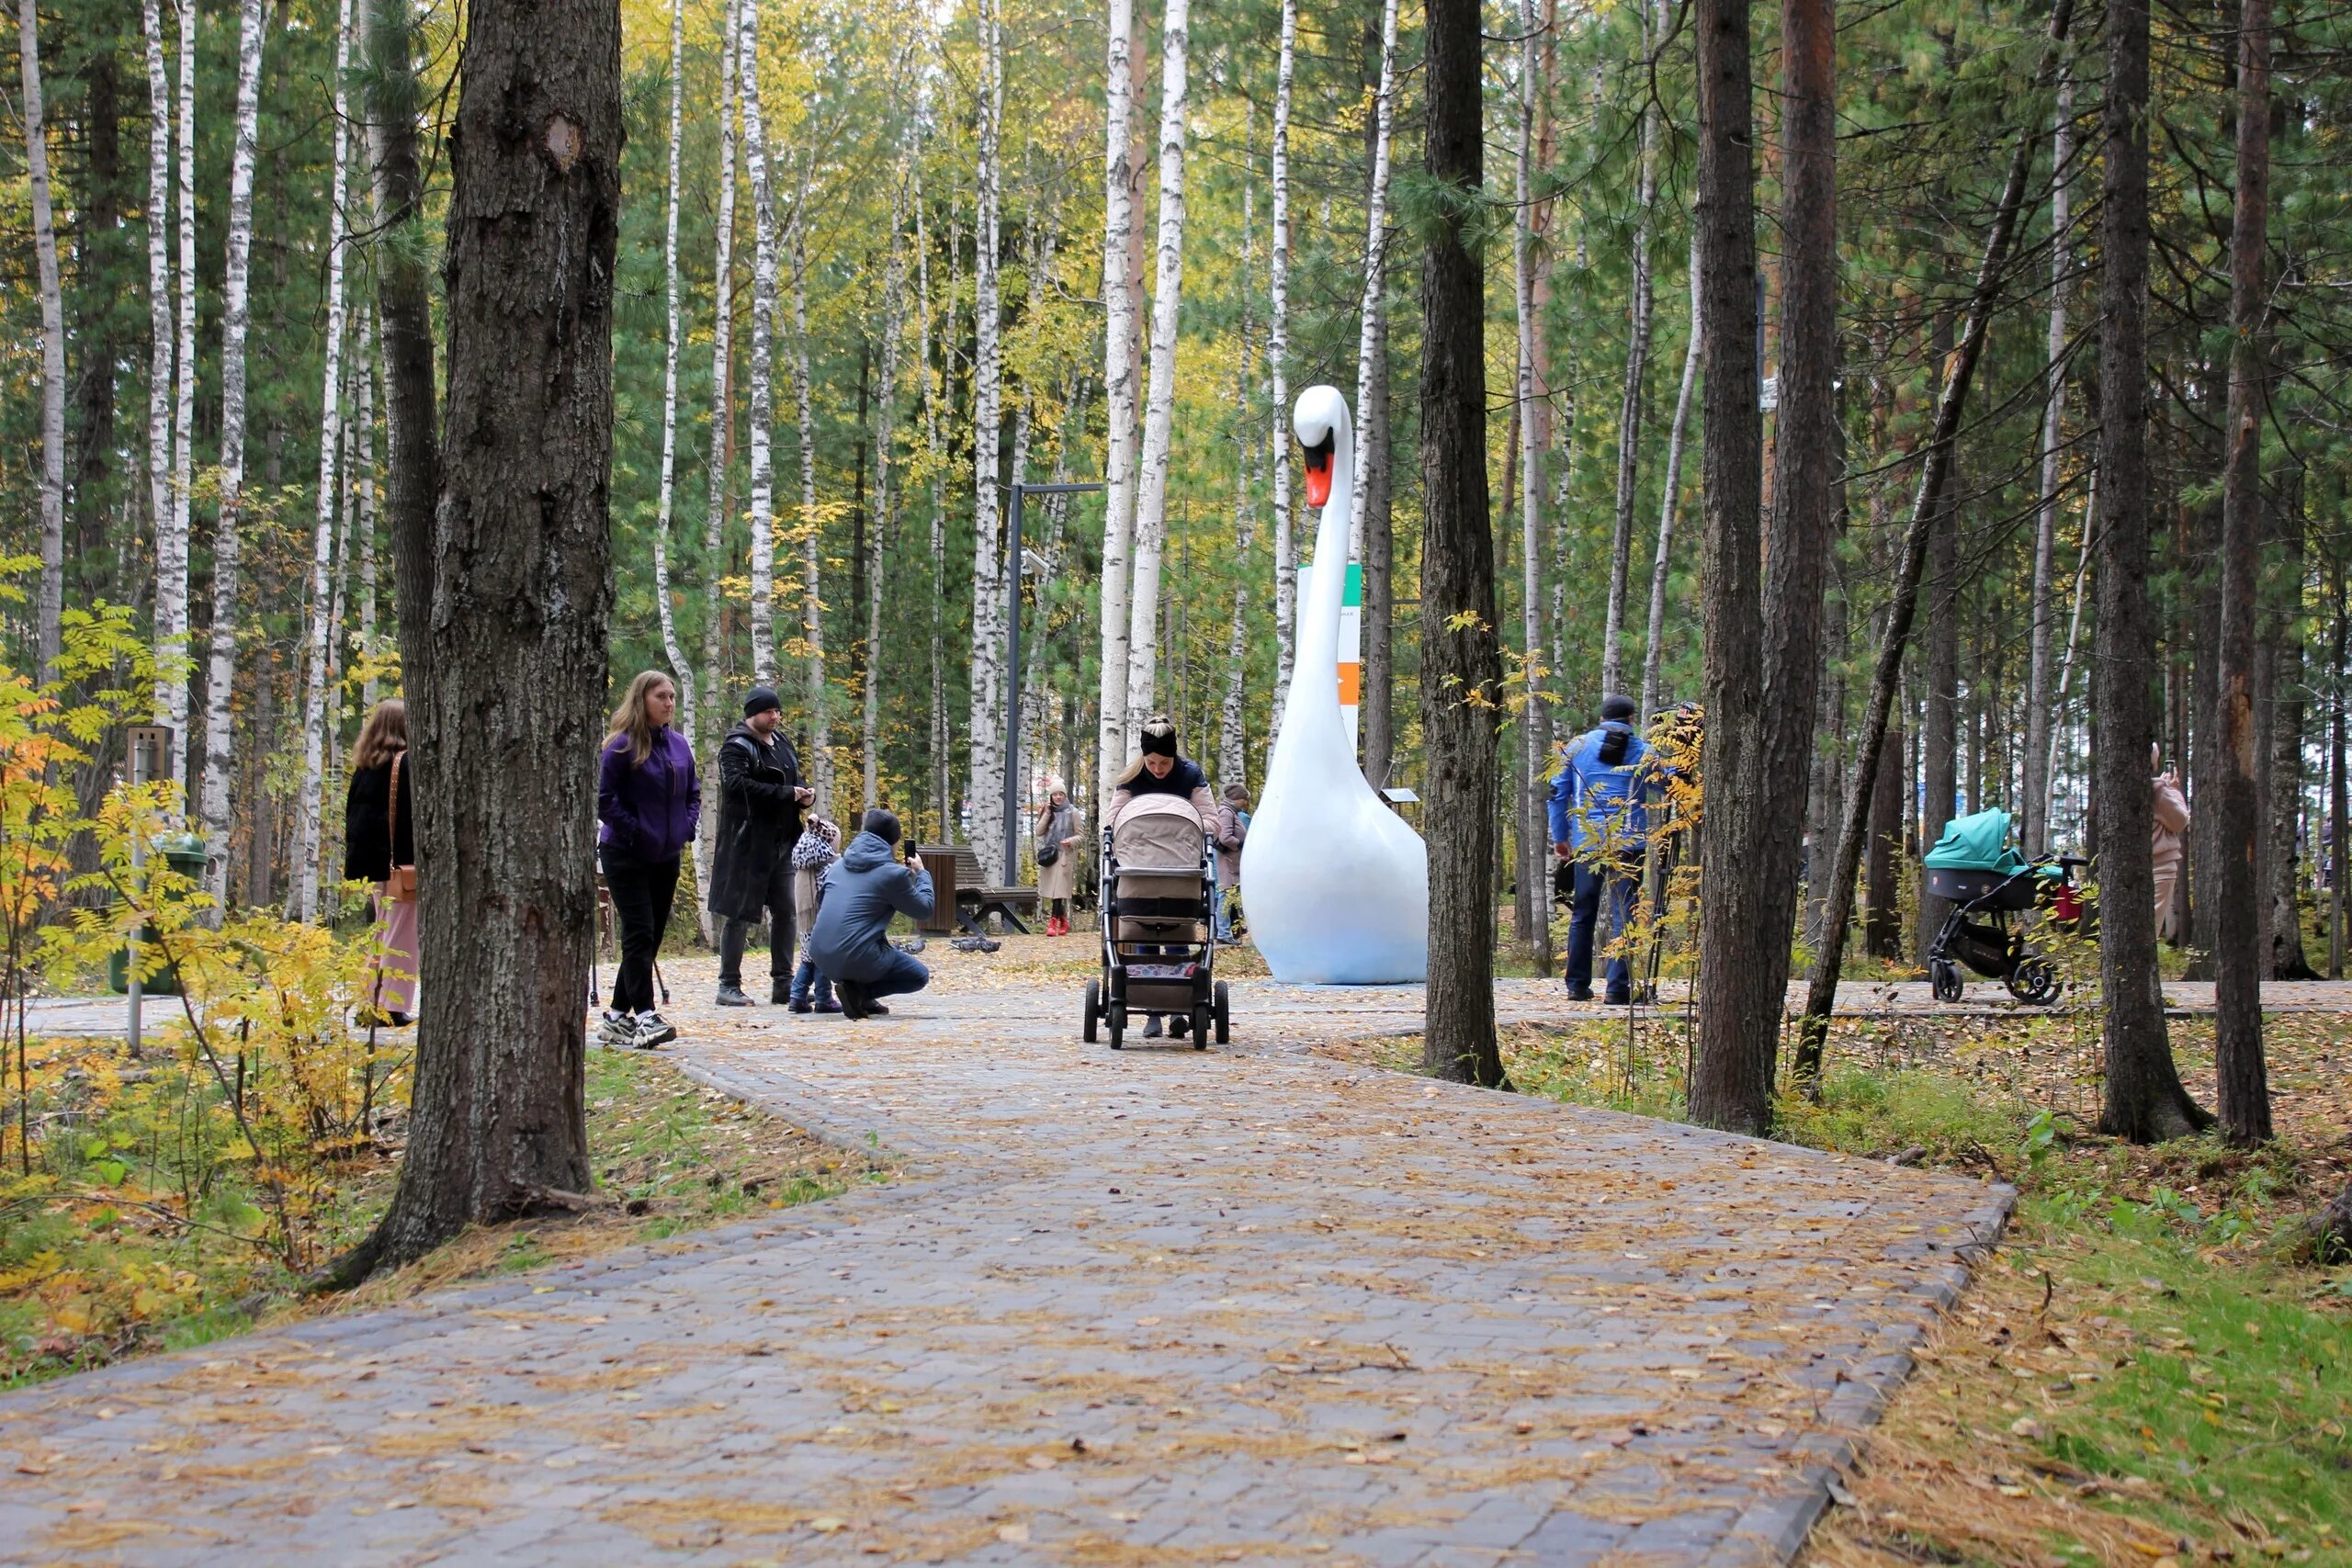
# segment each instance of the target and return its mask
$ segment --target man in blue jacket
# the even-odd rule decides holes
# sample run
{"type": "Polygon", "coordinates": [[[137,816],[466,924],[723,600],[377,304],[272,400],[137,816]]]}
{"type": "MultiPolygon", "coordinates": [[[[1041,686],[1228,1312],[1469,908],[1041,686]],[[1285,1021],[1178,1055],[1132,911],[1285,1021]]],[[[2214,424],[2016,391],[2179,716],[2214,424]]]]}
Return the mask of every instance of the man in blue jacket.
{"type": "MultiPolygon", "coordinates": [[[[1653,750],[1634,729],[1634,702],[1623,694],[1609,694],[1602,699],[1600,726],[1568,741],[1562,771],[1553,778],[1547,810],[1555,852],[1574,862],[1574,886],[1565,977],[1570,1000],[1589,1001],[1596,921],[1606,900],[1611,940],[1627,930],[1648,830],[1648,804],[1657,785],[1653,750]]],[[[1631,965],[1621,954],[1607,960],[1605,1002],[1623,1006],[1632,1000],[1631,965]]]]}
{"type": "Polygon", "coordinates": [[[820,879],[820,907],[808,944],[808,957],[833,985],[844,1016],[853,1021],[889,1012],[879,998],[921,990],[929,981],[926,965],[891,945],[886,933],[895,912],[921,921],[933,912],[933,883],[918,856],[910,852],[903,865],[892,858],[900,837],[900,824],[893,812],[877,807],[865,813],[861,830],[820,879]]]}

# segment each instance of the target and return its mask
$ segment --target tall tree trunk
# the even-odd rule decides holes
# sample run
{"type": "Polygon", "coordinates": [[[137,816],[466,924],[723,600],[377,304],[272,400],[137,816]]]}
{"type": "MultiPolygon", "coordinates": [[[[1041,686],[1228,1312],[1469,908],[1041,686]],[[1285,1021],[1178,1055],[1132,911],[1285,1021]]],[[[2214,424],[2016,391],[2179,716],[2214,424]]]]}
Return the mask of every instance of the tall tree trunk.
{"type": "Polygon", "coordinates": [[[135,199],[131,184],[124,175],[121,152],[123,112],[119,60],[112,35],[85,51],[77,73],[83,100],[77,118],[83,145],[82,178],[73,183],[76,220],[71,229],[75,262],[72,322],[67,331],[77,345],[79,367],[72,385],[73,411],[68,483],[73,496],[73,532],[63,554],[74,566],[65,594],[138,601],[129,560],[136,554],[137,527],[118,528],[116,519],[135,516],[127,491],[119,503],[108,479],[122,445],[115,430],[119,371],[130,358],[131,345],[121,341],[124,316],[119,299],[130,258],[124,252],[124,210],[135,199]]]}
{"type": "Polygon", "coordinates": [[[2154,736],[2147,680],[2157,660],[2148,591],[2148,372],[2145,333],[2150,243],[2147,160],[2149,14],[2146,0],[2110,0],[2106,16],[2108,81],[2101,114],[2103,150],[2099,374],[2101,489],[2098,515],[2097,633],[2093,666],[2095,852],[2100,892],[2100,954],[2106,1078],[2100,1132],[2143,1144],[2193,1133],[2211,1122],[2181,1085],[2169,1047],[2159,990],[2152,865],[2153,802],[2146,763],[2154,736]]]}
{"type": "MultiPolygon", "coordinates": [[[[1795,1077],[1809,1086],[1818,1084],[1864,832],[1883,833],[1887,816],[1900,817],[1900,807],[1869,813],[1883,762],[1896,763],[1904,748],[1900,738],[1889,744],[1890,722],[1901,689],[1903,659],[1917,604],[1936,510],[1949,484],[1962,414],[1986,338],[2025,196],[2039,130],[2031,128],[2019,138],[1982,254],[1957,349],[1945,363],[1934,418],[1903,540],[1868,705],[1856,745],[1856,769],[1849,784],[1842,828],[1821,924],[1823,939],[1810,978],[1795,1061],[1795,1077]]],[[[2049,81],[2071,22],[2073,0],[2058,0],[2034,85],[2038,93],[2049,81]]],[[[1911,796],[1911,773],[1905,761],[1897,792],[1906,802],[1911,796]]]]}
{"type": "Polygon", "coordinates": [[[933,359],[933,329],[925,208],[922,195],[921,150],[919,142],[913,164],[919,321],[919,360],[923,378],[922,400],[927,468],[931,480],[930,556],[932,566],[929,669],[931,690],[930,734],[931,785],[941,842],[953,841],[950,773],[950,750],[944,678],[944,513],[945,457],[941,441],[939,405],[944,390],[946,350],[942,333],[941,366],[934,369],[933,359]]]}
{"type": "MultiPolygon", "coordinates": [[[[1653,96],[1645,91],[1638,122],[1638,168],[1635,223],[1632,240],[1628,344],[1619,416],[1615,508],[1602,650],[1600,685],[1604,694],[1621,693],[1623,685],[1623,642],[1638,479],[1638,461],[1645,376],[1653,322],[1652,244],[1657,191],[1657,130],[1653,96]]],[[[1642,0],[1639,11],[1645,61],[1654,59],[1657,45],[1648,0],[1642,0]]],[[[1532,24],[1523,24],[1522,31],[1533,32],[1532,24]]]]}
{"type": "Polygon", "coordinates": [[[1678,397],[1663,469],[1660,519],[1652,575],[1639,711],[1645,720],[1657,707],[1671,552],[1681,478],[1681,462],[1703,338],[1702,274],[1700,263],[1701,229],[1694,221],[1690,236],[1689,269],[1690,300],[1690,327],[1678,397]]]}
{"type": "Polygon", "coordinates": [[[172,100],[164,57],[158,0],[143,0],[142,10],[150,112],[150,172],[147,209],[151,341],[148,435],[149,509],[155,541],[156,576],[153,614],[156,666],[155,716],[171,729],[171,740],[163,777],[177,781],[187,717],[188,556],[185,520],[173,501],[171,415],[175,348],[172,301],[173,270],[170,253],[172,100]]]}
{"type": "Polygon", "coordinates": [[[478,0],[469,12],[452,147],[447,278],[450,350],[447,457],[426,534],[398,533],[404,583],[416,569],[431,574],[433,598],[401,618],[404,651],[435,640],[422,680],[410,674],[421,893],[421,982],[435,1000],[420,1025],[409,1153],[385,1218],[342,1271],[348,1277],[413,1258],[468,1225],[577,1201],[592,1183],[584,1128],[584,997],[594,927],[591,781],[584,767],[545,767],[546,755],[589,756],[600,738],[612,588],[607,504],[613,409],[611,327],[623,117],[618,10],[601,0],[478,0]],[[421,550],[443,566],[411,566],[421,550]]]}
{"type": "Polygon", "coordinates": [[[363,713],[372,711],[379,696],[378,662],[379,572],[376,545],[377,513],[377,456],[374,416],[378,334],[372,305],[358,310],[357,362],[355,374],[354,496],[355,513],[354,534],[357,591],[357,650],[362,669],[361,705],[363,713]]]}
{"type": "MultiPolygon", "coordinates": [[[[663,260],[665,316],[662,441],[653,555],[657,612],[666,661],[676,682],[679,702],[678,728],[699,751],[696,675],[677,633],[672,596],[669,545],[675,499],[680,328],[678,233],[684,87],[683,0],[672,0],[670,20],[670,67],[671,84],[663,260]]],[[[707,886],[697,877],[696,888],[707,886]]]]}
{"type": "MultiPolygon", "coordinates": [[[[1253,429],[1249,418],[1255,333],[1252,288],[1255,266],[1254,185],[1245,173],[1242,187],[1244,242],[1240,283],[1240,354],[1235,376],[1235,406],[1242,421],[1235,487],[1235,582],[1227,654],[1227,680],[1219,714],[1217,775],[1219,784],[1248,784],[1245,737],[1246,652],[1246,614],[1251,592],[1250,560],[1257,527],[1251,493],[1254,451],[1261,433],[1253,429]]],[[[1254,164],[1254,106],[1245,104],[1245,172],[1254,164]]]]}
{"type": "Polygon", "coordinates": [[[1526,663],[1526,705],[1521,724],[1522,803],[1520,826],[1519,905],[1527,910],[1539,976],[1550,974],[1551,897],[1547,873],[1552,862],[1547,798],[1552,722],[1538,671],[1543,663],[1542,574],[1543,421],[1538,416],[1537,341],[1541,332],[1537,313],[1533,193],[1537,107],[1542,93],[1542,37],[1534,0],[1520,0],[1518,18],[1521,38],[1518,109],[1513,272],[1517,324],[1516,421],[1521,482],[1521,646],[1526,663]]]}
{"type": "Polygon", "coordinates": [[[1428,765],[1426,820],[1429,829],[1430,916],[1424,1061],[1433,1077],[1492,1086],[1507,1083],[1497,1043],[1493,984],[1498,721],[1502,678],[1487,473],[1483,271],[1468,243],[1483,187],[1482,16],[1474,0],[1429,0],[1426,23],[1425,169],[1434,197],[1424,241],[1420,460],[1425,505],[1422,581],[1423,671],[1421,706],[1428,765]]]}
{"type": "Polygon", "coordinates": [[[807,751],[818,812],[830,815],[833,808],[834,763],[830,733],[830,689],[826,672],[826,652],[821,591],[821,519],[817,503],[813,395],[808,351],[807,296],[806,224],[809,202],[808,178],[813,154],[805,160],[790,238],[795,339],[793,365],[800,472],[799,533],[802,557],[802,631],[806,660],[807,751]]]}
{"type": "Polygon", "coordinates": [[[1136,503],[1126,694],[1129,735],[1155,710],[1159,600],[1165,533],[1182,266],[1189,0],[1168,0],[1163,22],[1161,115],[1159,147],[1159,206],[1150,341],[1150,363],[1136,503]]]}
{"type": "Polygon", "coordinates": [[[773,687],[776,675],[774,638],[774,489],[773,455],[775,333],[778,301],[778,234],[773,152],[764,131],[757,31],[762,0],[740,0],[739,78],[743,107],[743,141],[754,206],[755,254],[752,311],[752,337],[750,366],[750,582],[752,615],[752,676],[757,684],[773,687]]]}
{"type": "MultiPolygon", "coordinates": [[[[707,755],[728,705],[720,695],[722,635],[725,620],[717,583],[726,574],[725,535],[731,493],[731,466],[735,447],[734,389],[735,238],[738,166],[737,117],[741,107],[741,10],[743,0],[726,0],[722,17],[718,186],[715,230],[712,406],[707,457],[707,484],[701,571],[705,597],[701,689],[705,723],[713,733],[694,736],[697,756],[707,755]]],[[[711,886],[714,834],[698,834],[693,848],[697,889],[711,886]]],[[[697,922],[707,945],[715,945],[718,932],[706,898],[695,899],[697,922]]],[[[704,815],[717,821],[717,769],[709,768],[702,781],[704,815]]]]}
{"type": "Polygon", "coordinates": [[[869,560],[865,563],[865,663],[861,723],[861,807],[868,810],[880,804],[879,781],[881,660],[881,622],[886,541],[893,532],[892,464],[906,275],[903,231],[906,218],[907,181],[904,170],[894,193],[888,258],[885,279],[883,334],[879,392],[875,435],[875,481],[869,560]]]}
{"type": "MultiPolygon", "coordinates": [[[[1927,578],[1926,696],[1921,739],[1924,782],[1920,846],[1923,851],[1933,843],[1954,813],[1959,779],[1958,728],[1960,586],[1959,516],[1954,499],[1957,485],[1948,474],[1942,491],[1932,502],[1927,578]]],[[[1933,895],[1924,875],[1919,877],[1914,952],[1922,959],[1951,908],[1951,901],[1933,895]]],[[[1948,317],[1938,321],[1932,356],[1940,364],[1950,354],[1951,326],[1948,317]]]]}
{"type": "MultiPolygon", "coordinates": [[[[1010,784],[1003,747],[1002,716],[1008,678],[1002,619],[1004,576],[1019,565],[1006,560],[999,486],[1002,483],[1001,440],[1002,384],[1000,281],[1001,172],[1000,168],[1002,93],[1001,15],[991,0],[981,0],[978,16],[983,60],[976,181],[974,426],[975,547],[969,793],[974,846],[983,875],[991,883],[1004,884],[1016,869],[1003,865],[1001,821],[1010,784]]],[[[1012,482],[1025,478],[1016,461],[1012,482]]]]}
{"type": "Polygon", "coordinates": [[[205,769],[201,802],[204,832],[217,853],[207,874],[207,891],[225,902],[228,846],[232,836],[231,782],[234,736],[232,718],[240,625],[242,498],[247,413],[246,339],[250,322],[250,274],[254,173],[258,137],[259,90],[266,17],[262,0],[241,0],[238,95],[230,189],[222,322],[222,402],[218,521],[214,544],[212,617],[209,638],[205,769]]]}
{"type": "Polygon", "coordinates": [[[36,0],[17,0],[23,122],[36,254],[42,340],[41,468],[39,548],[40,570],[36,605],[36,656],[41,682],[54,681],[61,646],[64,544],[65,402],[65,358],[61,282],[43,112],[36,0]]]}
{"type": "Polygon", "coordinates": [[[1385,787],[1393,758],[1393,534],[1385,273],[1385,245],[1396,95],[1397,0],[1385,0],[1379,35],[1376,96],[1371,120],[1363,287],[1360,300],[1358,388],[1355,406],[1360,438],[1351,503],[1354,531],[1350,558],[1362,562],[1361,619],[1364,639],[1361,665],[1362,753],[1365,776],[1375,789],[1385,787]]]}
{"type": "MultiPolygon", "coordinates": [[[[1903,810],[1906,782],[1903,766],[1905,740],[1901,724],[1889,725],[1879,752],[1876,784],[1869,798],[1867,867],[1864,877],[1867,905],[1863,933],[1864,950],[1869,956],[1887,961],[1900,961],[1904,953],[1902,911],[1899,907],[1897,865],[1904,850],[1903,810]]],[[[1830,911],[1835,908],[1833,867],[1824,883],[1824,912],[1817,925],[1820,945],[1843,941],[1843,927],[1832,928],[1830,911]]]]}
{"type": "Polygon", "coordinates": [[[1131,555],[1136,496],[1136,413],[1139,404],[1138,367],[1133,349],[1138,302],[1130,288],[1125,262],[1136,227],[1135,167],[1130,155],[1134,96],[1132,0],[1110,0],[1107,39],[1104,220],[1102,290],[1105,307],[1103,378],[1106,405],[1105,513],[1100,596],[1101,653],[1096,767],[1098,799],[1108,800],[1113,781],[1126,762],[1130,620],[1131,555]]]}
{"type": "Polygon", "coordinates": [[[2072,72],[2062,67],[2052,123],[2052,282],[2047,330],[2041,489],[2030,605],[2030,653],[2021,795],[2023,843],[2030,857],[2049,852],[2049,760],[2055,705],[2052,696],[2056,539],[2064,478],[2063,447],[2066,390],[2067,289],[2072,261],[2070,244],[2074,98],[2072,72]]]}
{"type": "Polygon", "coordinates": [[[1276,90],[1271,141],[1271,213],[1268,360],[1272,427],[1268,446],[1272,465],[1272,529],[1277,668],[1272,712],[1283,711],[1295,659],[1296,564],[1291,486],[1292,413],[1288,382],[1289,323],[1288,283],[1292,241],[1288,162],[1297,22],[1297,0],[1282,0],[1276,90]]]}
{"type": "MultiPolygon", "coordinates": [[[[2274,660],[2265,819],[2268,840],[2264,860],[2267,871],[2267,942],[2264,955],[2264,976],[2274,980],[2301,981],[2319,978],[2306,954],[2300,900],[2305,717],[2302,631],[2295,615],[2282,606],[2275,611],[2277,625],[2265,654],[2274,660]]],[[[2290,583],[2302,581],[2301,519],[2294,517],[2289,545],[2290,583]]]]}
{"type": "MultiPolygon", "coordinates": [[[[198,784],[192,760],[193,643],[185,573],[185,561],[192,540],[193,455],[198,315],[194,125],[197,41],[196,5],[178,5],[177,110],[175,125],[177,150],[175,220],[177,247],[173,424],[172,534],[183,568],[180,596],[180,626],[191,634],[180,663],[173,671],[169,719],[174,729],[172,777],[196,795],[198,784]]],[[[225,841],[217,846],[221,857],[228,853],[225,841]]]]}
{"type": "Polygon", "coordinates": [[[334,648],[338,591],[333,572],[342,490],[338,464],[343,444],[343,342],[345,323],[344,217],[349,179],[347,94],[353,18],[352,0],[341,0],[335,43],[325,338],[322,380],[322,409],[303,723],[303,764],[294,844],[295,863],[287,915],[305,922],[317,918],[328,712],[327,668],[334,648]]]}
{"type": "Polygon", "coordinates": [[[2332,562],[2334,615],[2329,741],[2329,783],[2327,873],[2329,923],[2328,978],[2343,979],[2346,950],[2347,816],[2352,816],[2352,788],[2347,788],[2347,697],[2352,695],[2352,680],[2347,680],[2347,658],[2352,656],[2352,616],[2347,616],[2345,566],[2340,551],[2332,562]]]}

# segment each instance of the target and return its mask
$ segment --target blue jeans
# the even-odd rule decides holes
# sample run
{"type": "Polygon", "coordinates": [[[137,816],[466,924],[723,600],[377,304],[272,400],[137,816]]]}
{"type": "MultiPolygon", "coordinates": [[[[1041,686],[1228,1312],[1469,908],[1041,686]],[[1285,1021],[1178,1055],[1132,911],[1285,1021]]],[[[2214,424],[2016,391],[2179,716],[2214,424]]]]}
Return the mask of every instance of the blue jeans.
{"type": "Polygon", "coordinates": [[[800,961],[791,982],[790,998],[795,1004],[812,999],[819,1005],[829,1004],[834,1000],[832,982],[819,970],[813,961],[804,956],[800,961]]]}
{"type": "MultiPolygon", "coordinates": [[[[1631,925],[1638,864],[1592,863],[1577,860],[1574,868],[1574,886],[1565,978],[1570,991],[1590,990],[1596,926],[1606,896],[1611,941],[1631,925]]],[[[1607,998],[1617,1002],[1629,998],[1631,991],[1631,966],[1623,956],[1609,958],[1606,967],[1607,998]]]]}
{"type": "Polygon", "coordinates": [[[879,978],[854,983],[867,999],[876,999],[919,991],[928,985],[929,972],[926,966],[910,955],[891,948],[888,953],[885,971],[879,978]]]}
{"type": "Polygon", "coordinates": [[[1216,873],[1213,869],[1211,884],[1212,894],[1211,902],[1214,932],[1216,941],[1222,943],[1232,942],[1232,932],[1224,887],[1216,873]]]}

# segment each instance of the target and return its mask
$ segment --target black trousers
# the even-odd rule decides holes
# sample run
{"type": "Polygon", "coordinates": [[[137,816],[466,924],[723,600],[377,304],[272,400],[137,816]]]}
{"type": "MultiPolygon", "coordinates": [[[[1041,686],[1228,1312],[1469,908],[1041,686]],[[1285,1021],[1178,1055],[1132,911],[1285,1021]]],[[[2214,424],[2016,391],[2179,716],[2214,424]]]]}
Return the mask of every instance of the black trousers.
{"type": "Polygon", "coordinates": [[[662,935],[668,926],[680,871],[679,858],[650,863],[607,852],[604,856],[605,877],[620,929],[621,962],[612,987],[612,1010],[626,1014],[655,1011],[656,1006],[652,971],[662,935]]]}
{"type": "MultiPolygon", "coordinates": [[[[770,965],[772,980],[789,985],[797,964],[796,917],[791,887],[793,873],[787,856],[780,856],[769,874],[763,901],[771,921],[771,948],[770,965]]],[[[720,986],[741,987],[743,953],[749,934],[758,921],[729,919],[724,922],[720,942],[720,986]]]]}

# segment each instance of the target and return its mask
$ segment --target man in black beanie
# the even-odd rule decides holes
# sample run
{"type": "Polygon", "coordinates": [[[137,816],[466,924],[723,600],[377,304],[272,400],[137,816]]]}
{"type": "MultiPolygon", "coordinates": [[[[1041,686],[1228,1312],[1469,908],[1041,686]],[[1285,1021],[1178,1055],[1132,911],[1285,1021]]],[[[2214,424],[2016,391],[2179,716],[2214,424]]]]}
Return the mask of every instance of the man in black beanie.
{"type": "Polygon", "coordinates": [[[749,931],[766,915],[771,918],[772,1002],[788,1005],[797,949],[789,853],[801,830],[802,807],[814,800],[813,790],[802,786],[797,752],[780,731],[781,704],[773,689],[756,685],[743,700],[744,719],[731,730],[718,750],[719,812],[707,908],[723,919],[718,1005],[744,1008],[754,1004],[741,987],[742,955],[749,931]]]}

